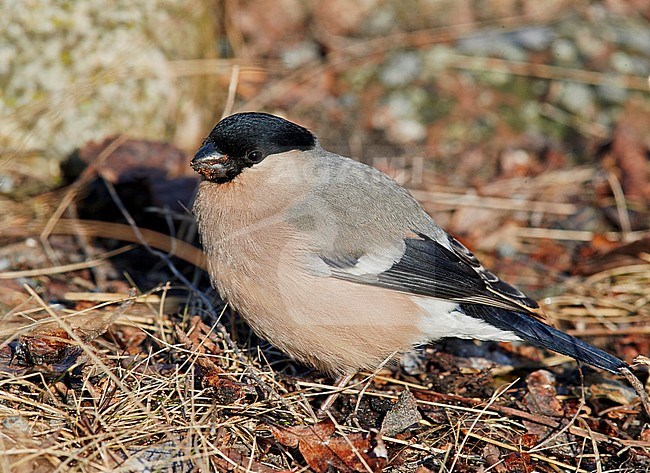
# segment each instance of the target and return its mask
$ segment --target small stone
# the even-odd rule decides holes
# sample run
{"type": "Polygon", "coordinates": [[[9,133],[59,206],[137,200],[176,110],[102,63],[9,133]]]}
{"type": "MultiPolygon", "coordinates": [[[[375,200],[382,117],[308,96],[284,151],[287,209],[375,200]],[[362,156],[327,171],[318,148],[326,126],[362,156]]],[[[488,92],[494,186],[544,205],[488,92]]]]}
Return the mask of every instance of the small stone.
{"type": "Polygon", "coordinates": [[[381,430],[382,434],[388,436],[393,436],[404,431],[413,425],[418,423],[422,418],[417,408],[417,403],[415,398],[410,391],[403,391],[399,396],[396,403],[386,415],[382,423],[381,430]]]}
{"type": "Polygon", "coordinates": [[[420,72],[422,66],[419,53],[415,52],[405,52],[396,55],[392,58],[380,73],[380,79],[384,85],[391,87],[406,85],[416,79],[420,72]]]}
{"type": "Polygon", "coordinates": [[[578,51],[583,55],[588,58],[600,56],[606,52],[608,47],[607,43],[600,38],[602,37],[597,37],[591,30],[584,26],[577,28],[574,34],[578,51]]]}
{"type": "Polygon", "coordinates": [[[564,85],[560,100],[561,104],[570,111],[585,116],[590,116],[593,109],[594,98],[594,93],[589,86],[579,83],[567,82],[564,85]]]}
{"type": "Polygon", "coordinates": [[[386,8],[377,8],[370,17],[366,20],[366,24],[364,29],[367,33],[374,34],[388,34],[394,27],[396,21],[394,12],[386,8]]]}
{"type": "Polygon", "coordinates": [[[191,460],[183,458],[183,452],[180,450],[176,441],[169,440],[163,443],[151,445],[142,449],[130,449],[131,454],[122,466],[123,470],[152,473],[158,471],[168,471],[176,473],[188,473],[194,470],[195,466],[191,460]]]}
{"type": "Polygon", "coordinates": [[[11,193],[15,188],[15,181],[11,176],[7,175],[0,175],[0,193],[11,193]]]}
{"type": "Polygon", "coordinates": [[[304,41],[287,48],[282,52],[282,60],[287,67],[291,69],[294,69],[304,65],[318,58],[319,52],[318,46],[313,41],[304,41]]]}
{"type": "Polygon", "coordinates": [[[632,403],[638,399],[634,389],[616,380],[601,379],[599,382],[595,382],[589,386],[589,393],[593,396],[599,398],[606,398],[616,403],[623,405],[627,405],[632,403]]]}
{"type": "Polygon", "coordinates": [[[554,38],[555,34],[551,27],[534,26],[532,27],[527,27],[513,33],[514,37],[519,44],[525,48],[537,51],[541,51],[545,49],[550,45],[554,38]]]}
{"type": "Polygon", "coordinates": [[[616,85],[616,78],[612,78],[611,83],[600,84],[596,86],[596,92],[599,97],[604,101],[611,103],[618,104],[622,104],[626,101],[628,97],[628,93],[627,89],[623,86],[616,85]]]}
{"type": "Polygon", "coordinates": [[[620,51],[612,53],[611,60],[611,64],[614,70],[623,74],[642,75],[647,74],[648,70],[647,64],[645,64],[645,61],[641,61],[638,57],[633,56],[620,51]]]}
{"type": "Polygon", "coordinates": [[[415,120],[411,119],[403,119],[397,121],[389,128],[388,133],[393,140],[403,144],[421,141],[427,137],[427,130],[422,124],[415,120]]]}
{"type": "Polygon", "coordinates": [[[574,44],[570,41],[566,39],[557,39],[553,44],[552,49],[552,53],[555,59],[559,63],[566,64],[570,64],[575,62],[577,58],[577,51],[574,44]]]}
{"type": "Polygon", "coordinates": [[[416,376],[425,372],[426,364],[424,359],[420,352],[416,350],[412,350],[403,354],[400,361],[400,366],[408,375],[412,376],[416,376]]]}
{"type": "Polygon", "coordinates": [[[8,430],[15,432],[27,433],[30,428],[28,420],[22,416],[9,416],[2,419],[2,426],[8,430]]]}
{"type": "Polygon", "coordinates": [[[435,45],[425,52],[423,58],[423,75],[427,78],[434,78],[439,75],[439,72],[443,70],[453,63],[456,54],[453,48],[451,48],[445,45],[435,45]]]}
{"type": "Polygon", "coordinates": [[[643,54],[648,55],[650,54],[650,31],[647,27],[631,26],[628,28],[622,28],[617,31],[617,42],[622,45],[630,49],[643,54]]]}

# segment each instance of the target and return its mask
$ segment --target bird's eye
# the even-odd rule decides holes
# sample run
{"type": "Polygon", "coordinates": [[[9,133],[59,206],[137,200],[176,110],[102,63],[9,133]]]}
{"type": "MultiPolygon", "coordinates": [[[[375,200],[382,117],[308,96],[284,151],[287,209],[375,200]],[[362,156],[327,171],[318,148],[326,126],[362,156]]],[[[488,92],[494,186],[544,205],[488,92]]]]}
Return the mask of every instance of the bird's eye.
{"type": "Polygon", "coordinates": [[[264,156],[264,154],[259,150],[255,150],[248,152],[246,158],[250,161],[254,163],[258,163],[263,160],[264,156]]]}

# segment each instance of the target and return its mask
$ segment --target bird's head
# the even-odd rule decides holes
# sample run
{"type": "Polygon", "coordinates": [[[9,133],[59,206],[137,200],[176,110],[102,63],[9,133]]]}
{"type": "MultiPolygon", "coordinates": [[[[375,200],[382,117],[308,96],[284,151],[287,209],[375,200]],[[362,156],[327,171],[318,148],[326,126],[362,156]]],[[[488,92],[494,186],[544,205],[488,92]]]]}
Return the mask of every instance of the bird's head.
{"type": "Polygon", "coordinates": [[[270,155],[296,150],[308,150],[317,147],[317,141],[315,137],[310,131],[303,127],[279,117],[265,113],[251,112],[233,114],[221,120],[212,130],[191,162],[192,168],[208,180],[219,183],[231,181],[245,169],[257,165],[270,155]]]}

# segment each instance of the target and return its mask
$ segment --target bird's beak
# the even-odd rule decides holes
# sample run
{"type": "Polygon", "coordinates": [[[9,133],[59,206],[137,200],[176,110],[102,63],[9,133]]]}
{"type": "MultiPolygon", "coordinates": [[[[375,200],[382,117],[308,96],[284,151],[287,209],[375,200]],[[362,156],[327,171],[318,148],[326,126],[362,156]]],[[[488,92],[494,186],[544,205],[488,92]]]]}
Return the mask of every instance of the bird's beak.
{"type": "Polygon", "coordinates": [[[198,151],[191,162],[191,167],[198,173],[204,176],[207,180],[214,181],[222,181],[229,178],[234,168],[232,161],[225,155],[217,151],[213,143],[207,141],[198,151]]]}

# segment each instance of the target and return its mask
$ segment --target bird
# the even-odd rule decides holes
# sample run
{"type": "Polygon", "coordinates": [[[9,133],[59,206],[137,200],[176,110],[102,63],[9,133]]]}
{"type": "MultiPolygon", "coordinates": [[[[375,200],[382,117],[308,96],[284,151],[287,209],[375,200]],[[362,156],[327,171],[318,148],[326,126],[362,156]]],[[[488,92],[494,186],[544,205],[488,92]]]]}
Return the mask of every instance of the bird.
{"type": "Polygon", "coordinates": [[[407,191],[388,176],[370,166],[325,150],[311,130],[278,116],[260,112],[242,112],[225,117],[215,125],[190,163],[193,169],[202,176],[192,208],[207,261],[210,280],[221,296],[239,312],[258,335],[301,363],[338,377],[376,368],[386,360],[423,345],[450,337],[487,341],[528,342],[614,374],[629,369],[625,361],[551,326],[536,302],[485,268],[466,246],[442,229],[407,191]]]}

